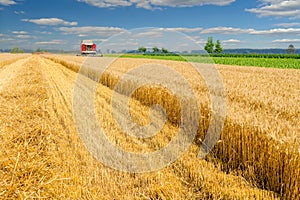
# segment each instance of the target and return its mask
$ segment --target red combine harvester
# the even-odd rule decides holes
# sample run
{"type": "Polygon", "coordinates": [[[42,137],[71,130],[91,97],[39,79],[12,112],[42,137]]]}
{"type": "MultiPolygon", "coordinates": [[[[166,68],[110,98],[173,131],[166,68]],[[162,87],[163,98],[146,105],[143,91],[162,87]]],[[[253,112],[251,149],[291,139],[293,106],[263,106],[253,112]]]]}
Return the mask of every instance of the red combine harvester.
{"type": "Polygon", "coordinates": [[[97,54],[96,45],[92,40],[82,40],[81,45],[81,54],[82,56],[89,55],[95,55],[97,54]]]}

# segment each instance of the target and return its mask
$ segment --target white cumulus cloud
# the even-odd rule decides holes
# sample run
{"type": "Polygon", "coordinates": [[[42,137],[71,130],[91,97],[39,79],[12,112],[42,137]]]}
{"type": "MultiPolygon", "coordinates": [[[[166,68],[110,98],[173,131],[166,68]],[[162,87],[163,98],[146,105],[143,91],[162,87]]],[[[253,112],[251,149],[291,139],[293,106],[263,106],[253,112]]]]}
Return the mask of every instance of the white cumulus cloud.
{"type": "Polygon", "coordinates": [[[251,33],[251,34],[258,35],[299,35],[300,33],[300,28],[279,28],[277,29],[261,30],[256,30],[251,33]]]}
{"type": "Polygon", "coordinates": [[[85,35],[95,35],[104,37],[108,37],[125,31],[127,30],[121,28],[115,27],[98,27],[90,26],[86,26],[84,27],[60,27],[59,30],[65,34],[85,35]]]}
{"type": "Polygon", "coordinates": [[[205,29],[201,31],[201,34],[211,34],[230,35],[247,34],[254,35],[299,35],[300,33],[300,28],[285,28],[271,29],[261,30],[251,29],[245,29],[229,27],[215,27],[211,28],[205,29]]]}
{"type": "Polygon", "coordinates": [[[29,35],[29,33],[25,31],[12,31],[12,34],[15,35],[16,38],[21,39],[32,39],[37,37],[35,36],[29,35]]]}
{"type": "Polygon", "coordinates": [[[278,40],[273,40],[272,43],[299,43],[300,41],[300,39],[276,39],[278,40]]]}
{"type": "Polygon", "coordinates": [[[136,34],[135,33],[135,37],[140,38],[159,38],[163,37],[163,32],[158,30],[157,31],[153,30],[154,31],[143,32],[136,34]]]}
{"type": "Polygon", "coordinates": [[[27,35],[16,35],[17,38],[22,39],[32,39],[37,38],[35,36],[27,35]]]}
{"type": "Polygon", "coordinates": [[[0,4],[5,5],[3,6],[13,5],[17,3],[13,0],[0,0],[0,4]]]}
{"type": "Polygon", "coordinates": [[[56,26],[60,25],[65,26],[75,26],[79,23],[75,22],[69,22],[62,19],[56,18],[41,18],[39,19],[22,19],[21,21],[34,23],[38,25],[41,25],[56,26]]]}
{"type": "Polygon", "coordinates": [[[46,31],[35,31],[35,33],[39,34],[43,34],[50,35],[52,34],[52,32],[46,31]]]}
{"type": "Polygon", "coordinates": [[[25,35],[29,33],[25,31],[24,31],[13,31],[12,33],[16,35],[25,35]]]}
{"type": "Polygon", "coordinates": [[[13,38],[0,38],[0,42],[6,42],[15,41],[15,39],[13,38]]]}
{"type": "Polygon", "coordinates": [[[245,29],[229,27],[215,27],[211,28],[205,29],[204,30],[200,32],[203,34],[249,34],[253,32],[254,31],[256,30],[252,29],[245,29]]]}
{"type": "Polygon", "coordinates": [[[242,41],[235,39],[227,39],[229,40],[224,40],[221,42],[226,43],[239,43],[242,41]]]}
{"type": "Polygon", "coordinates": [[[300,1],[298,0],[261,0],[262,4],[255,8],[246,9],[246,11],[254,13],[261,17],[283,17],[296,18],[300,18],[300,1]]]}
{"type": "Polygon", "coordinates": [[[180,27],[176,28],[163,28],[163,30],[170,31],[184,32],[186,33],[199,32],[203,30],[204,29],[199,27],[197,28],[187,28],[180,27]]]}
{"type": "Polygon", "coordinates": [[[296,22],[293,22],[289,23],[283,23],[275,24],[275,26],[288,28],[289,27],[296,27],[300,26],[300,23],[296,22]]]}
{"type": "Polygon", "coordinates": [[[152,9],[156,9],[162,7],[189,7],[207,5],[214,5],[223,6],[228,5],[236,1],[234,0],[186,0],[184,1],[180,0],[76,0],[79,2],[83,2],[91,5],[94,6],[102,8],[113,7],[123,7],[135,5],[138,8],[142,8],[152,10],[152,9]]]}
{"type": "Polygon", "coordinates": [[[56,45],[65,44],[68,42],[61,40],[52,40],[50,41],[42,41],[34,43],[37,45],[56,45]]]}
{"type": "Polygon", "coordinates": [[[14,13],[18,15],[25,14],[25,11],[14,11],[14,13]]]}
{"type": "Polygon", "coordinates": [[[83,34],[79,34],[78,37],[87,37],[89,35],[83,34]]]}

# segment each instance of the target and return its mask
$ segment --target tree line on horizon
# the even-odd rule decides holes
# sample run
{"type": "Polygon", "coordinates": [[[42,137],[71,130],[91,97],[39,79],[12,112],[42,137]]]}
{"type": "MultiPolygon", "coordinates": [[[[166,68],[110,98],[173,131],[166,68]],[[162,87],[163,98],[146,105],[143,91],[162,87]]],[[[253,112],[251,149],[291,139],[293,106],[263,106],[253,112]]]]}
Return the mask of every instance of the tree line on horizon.
{"type": "MultiPolygon", "coordinates": [[[[152,48],[153,52],[152,50],[152,53],[160,53],[160,52],[164,54],[166,54],[170,52],[165,48],[159,49],[159,48],[155,46],[155,47],[152,48]]],[[[146,53],[147,52],[147,48],[145,47],[139,47],[138,50],[140,53],[146,53]]]]}
{"type": "MultiPolygon", "coordinates": [[[[205,46],[205,50],[210,54],[215,53],[219,54],[223,52],[223,48],[222,48],[220,40],[217,40],[215,45],[212,37],[209,37],[207,42],[205,46]]],[[[166,54],[170,52],[165,48],[160,49],[156,46],[152,48],[152,53],[157,54],[157,53],[161,53],[166,54]]],[[[147,48],[142,46],[138,48],[138,52],[142,53],[146,53],[147,52],[147,48]]]]}
{"type": "MultiPolygon", "coordinates": [[[[210,54],[222,54],[224,50],[221,44],[220,40],[217,40],[215,44],[212,37],[208,37],[208,39],[204,48],[207,53],[210,54]]],[[[152,53],[157,54],[157,53],[161,53],[166,54],[170,52],[167,49],[163,48],[161,50],[157,47],[153,47],[152,49],[153,49],[152,53]]],[[[286,51],[287,54],[294,54],[296,53],[296,49],[295,49],[294,45],[291,44],[286,51]]],[[[143,47],[141,47],[137,50],[141,53],[145,53],[147,52],[147,48],[143,47]]]]}
{"type": "MultiPolygon", "coordinates": [[[[10,53],[14,53],[12,54],[17,53],[25,53],[23,49],[19,49],[19,47],[16,47],[16,46],[12,48],[10,52],[10,53]]],[[[48,52],[48,50],[43,50],[39,48],[37,48],[36,51],[33,51],[38,53],[41,52],[48,52]]]]}

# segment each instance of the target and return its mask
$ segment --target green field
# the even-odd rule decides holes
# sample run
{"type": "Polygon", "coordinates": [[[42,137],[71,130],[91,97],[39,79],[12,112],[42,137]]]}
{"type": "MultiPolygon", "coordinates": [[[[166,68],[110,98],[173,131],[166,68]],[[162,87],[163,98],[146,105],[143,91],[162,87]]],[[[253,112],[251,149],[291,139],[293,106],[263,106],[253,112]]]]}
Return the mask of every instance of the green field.
{"type": "Polygon", "coordinates": [[[138,58],[157,59],[166,60],[183,61],[196,62],[205,63],[209,63],[213,62],[217,64],[233,65],[244,66],[251,66],[271,68],[281,68],[300,69],[300,54],[294,55],[276,55],[268,54],[264,55],[254,54],[256,55],[248,54],[250,55],[243,54],[237,55],[239,54],[219,55],[214,55],[210,57],[201,55],[186,55],[182,56],[178,55],[157,55],[149,54],[151,55],[133,54],[126,54],[119,56],[125,58],[138,58]]]}

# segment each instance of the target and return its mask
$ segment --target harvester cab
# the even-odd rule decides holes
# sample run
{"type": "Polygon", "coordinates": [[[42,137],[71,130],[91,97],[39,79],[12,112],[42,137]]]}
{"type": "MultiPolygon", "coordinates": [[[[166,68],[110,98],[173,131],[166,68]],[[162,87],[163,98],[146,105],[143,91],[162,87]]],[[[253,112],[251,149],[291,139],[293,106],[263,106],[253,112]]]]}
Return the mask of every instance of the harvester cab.
{"type": "Polygon", "coordinates": [[[97,53],[96,44],[92,42],[94,41],[91,40],[82,40],[81,45],[81,55],[96,55],[97,53]]]}

